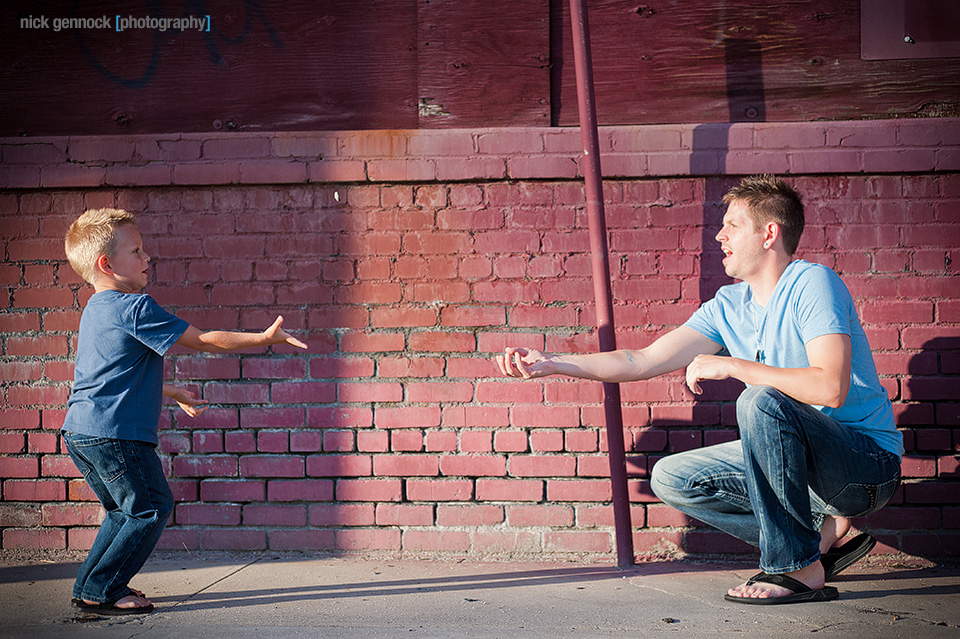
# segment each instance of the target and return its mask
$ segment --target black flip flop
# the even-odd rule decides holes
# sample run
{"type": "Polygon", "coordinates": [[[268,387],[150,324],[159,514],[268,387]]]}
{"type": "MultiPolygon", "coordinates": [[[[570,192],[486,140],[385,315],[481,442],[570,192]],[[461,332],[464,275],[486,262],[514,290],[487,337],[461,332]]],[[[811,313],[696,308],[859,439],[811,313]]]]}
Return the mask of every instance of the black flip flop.
{"type": "Polygon", "coordinates": [[[830,580],[842,571],[861,559],[871,551],[877,542],[870,534],[862,533],[838,548],[833,548],[822,554],[820,560],[823,566],[826,580],[830,580]]]}
{"type": "Polygon", "coordinates": [[[122,615],[143,614],[154,611],[154,605],[150,604],[146,606],[126,608],[120,608],[115,606],[116,602],[105,602],[97,604],[89,604],[81,600],[73,600],[74,604],[82,611],[96,614],[116,616],[122,615]]]}
{"type": "Polygon", "coordinates": [[[725,600],[737,603],[753,605],[773,605],[836,600],[840,595],[835,587],[826,586],[819,590],[813,590],[801,582],[786,575],[778,574],[769,574],[761,572],[747,580],[747,585],[758,583],[768,583],[787,588],[792,594],[779,597],[756,598],[752,597],[737,597],[726,594],[725,600]]]}

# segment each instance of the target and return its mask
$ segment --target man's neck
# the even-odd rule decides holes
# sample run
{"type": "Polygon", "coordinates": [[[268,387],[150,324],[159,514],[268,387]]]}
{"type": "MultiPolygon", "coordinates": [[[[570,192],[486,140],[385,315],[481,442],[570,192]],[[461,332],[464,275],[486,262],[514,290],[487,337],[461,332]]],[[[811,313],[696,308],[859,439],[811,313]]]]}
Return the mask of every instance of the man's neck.
{"type": "Polygon", "coordinates": [[[791,262],[791,257],[781,253],[778,253],[775,260],[771,260],[770,265],[759,271],[755,277],[746,282],[750,286],[754,299],[760,306],[765,307],[771,298],[782,275],[791,262]]]}

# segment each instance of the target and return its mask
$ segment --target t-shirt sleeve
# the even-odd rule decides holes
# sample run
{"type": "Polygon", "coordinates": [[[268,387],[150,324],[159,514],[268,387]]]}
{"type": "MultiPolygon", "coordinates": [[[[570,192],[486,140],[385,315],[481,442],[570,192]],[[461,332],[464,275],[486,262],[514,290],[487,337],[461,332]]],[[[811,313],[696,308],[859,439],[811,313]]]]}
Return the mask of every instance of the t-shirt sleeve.
{"type": "Polygon", "coordinates": [[[716,298],[712,298],[700,306],[683,325],[691,328],[720,345],[726,347],[723,337],[717,327],[716,315],[719,310],[719,303],[716,298]]]}
{"type": "Polygon", "coordinates": [[[173,346],[189,327],[189,323],[164,310],[150,295],[143,294],[138,302],[134,319],[134,337],[156,353],[162,355],[173,346]]]}
{"type": "Polygon", "coordinates": [[[827,268],[818,268],[809,270],[807,283],[800,288],[800,294],[797,298],[795,311],[802,340],[805,344],[818,337],[829,334],[851,334],[851,318],[853,310],[852,298],[840,278],[827,268]]]}

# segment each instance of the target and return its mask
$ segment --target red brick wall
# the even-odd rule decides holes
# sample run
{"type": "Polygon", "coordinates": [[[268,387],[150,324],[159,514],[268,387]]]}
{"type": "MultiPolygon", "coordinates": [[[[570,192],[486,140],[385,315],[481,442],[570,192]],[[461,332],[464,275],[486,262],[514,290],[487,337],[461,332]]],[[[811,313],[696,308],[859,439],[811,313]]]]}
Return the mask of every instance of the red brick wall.
{"type": "MultiPolygon", "coordinates": [[[[587,228],[578,170],[579,133],[574,129],[536,129],[90,138],[0,139],[2,406],[0,410],[0,521],[3,548],[88,548],[102,515],[57,439],[69,391],[79,314],[90,293],[64,261],[61,238],[69,222],[86,207],[119,206],[138,213],[154,265],[149,290],[160,302],[201,328],[260,329],[278,313],[311,347],[307,353],[284,347],[213,357],[174,350],[167,358],[169,378],[199,391],[213,407],[196,420],[168,408],[162,415],[161,449],[178,502],[162,548],[310,550],[493,556],[612,556],[614,548],[606,447],[598,384],[558,379],[524,382],[500,380],[490,357],[508,343],[562,351],[595,349],[587,228]]],[[[856,524],[881,538],[877,552],[944,557],[960,550],[960,120],[917,120],[789,124],[616,127],[601,130],[613,283],[620,346],[639,347],[683,320],[725,281],[714,241],[722,194],[738,175],[765,170],[789,175],[805,192],[809,213],[801,254],[839,270],[855,297],[905,438],[904,485],[887,508],[856,524]]],[[[697,402],[675,376],[622,387],[636,552],[649,555],[681,549],[694,554],[744,552],[743,545],[692,523],[652,497],[646,479],[651,464],[666,454],[734,438],[735,384],[712,384],[697,402]]]]}

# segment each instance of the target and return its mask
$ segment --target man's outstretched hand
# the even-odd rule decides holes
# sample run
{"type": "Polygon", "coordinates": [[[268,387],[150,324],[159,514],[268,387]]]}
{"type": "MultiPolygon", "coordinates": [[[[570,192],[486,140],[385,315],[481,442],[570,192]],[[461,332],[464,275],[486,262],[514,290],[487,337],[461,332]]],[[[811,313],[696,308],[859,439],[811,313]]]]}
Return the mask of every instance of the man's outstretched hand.
{"type": "Polygon", "coordinates": [[[507,347],[503,354],[497,356],[496,360],[501,373],[506,376],[524,379],[543,377],[552,374],[550,367],[551,361],[548,355],[535,349],[516,347],[507,347]]]}

